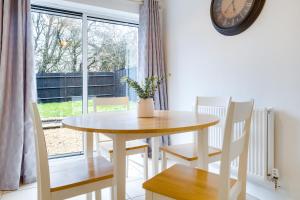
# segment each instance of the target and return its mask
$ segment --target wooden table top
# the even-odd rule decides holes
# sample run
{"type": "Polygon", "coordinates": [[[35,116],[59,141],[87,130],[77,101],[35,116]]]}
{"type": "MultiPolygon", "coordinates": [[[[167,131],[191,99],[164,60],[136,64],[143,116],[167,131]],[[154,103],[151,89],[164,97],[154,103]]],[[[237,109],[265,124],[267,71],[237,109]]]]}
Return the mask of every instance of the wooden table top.
{"type": "Polygon", "coordinates": [[[193,131],[206,128],[215,125],[219,122],[219,118],[215,116],[211,115],[201,114],[196,114],[193,112],[171,111],[154,111],[154,118],[138,118],[136,112],[132,111],[128,112],[120,111],[122,112],[107,112],[91,113],[84,116],[74,117],[68,117],[64,119],[62,123],[64,127],[80,131],[89,132],[94,132],[116,134],[132,134],[155,133],[173,133],[186,132],[193,131]]]}

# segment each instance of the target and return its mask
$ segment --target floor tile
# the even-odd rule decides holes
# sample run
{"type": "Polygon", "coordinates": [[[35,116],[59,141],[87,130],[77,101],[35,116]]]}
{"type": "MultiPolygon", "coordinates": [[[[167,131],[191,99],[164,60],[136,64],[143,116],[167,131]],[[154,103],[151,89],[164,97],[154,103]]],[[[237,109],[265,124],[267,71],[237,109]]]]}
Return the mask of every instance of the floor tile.
{"type": "Polygon", "coordinates": [[[139,196],[132,199],[133,200],[145,200],[145,196],[139,196]]]}
{"type": "Polygon", "coordinates": [[[26,199],[31,200],[36,200],[37,198],[37,188],[32,188],[30,189],[22,190],[6,193],[2,196],[1,200],[28,200],[26,199]]]}
{"type": "MultiPolygon", "coordinates": [[[[1,200],[37,200],[37,189],[35,188],[30,188],[32,189],[21,190],[4,194],[1,200]]],[[[111,200],[110,196],[110,192],[109,189],[104,189],[102,192],[102,200],[111,200]]],[[[86,195],[82,195],[67,199],[69,200],[86,200],[86,195]]],[[[131,198],[127,195],[126,194],[126,199],[129,200],[131,200],[131,198]]],[[[95,197],[92,198],[95,199],[95,197]]]]}
{"type": "Polygon", "coordinates": [[[135,164],[130,163],[129,171],[126,181],[129,182],[135,181],[138,180],[144,179],[143,168],[141,171],[141,167],[137,166],[133,165],[135,164]]]}
{"type": "Polygon", "coordinates": [[[142,187],[142,185],[144,182],[144,180],[136,180],[138,181],[128,182],[126,185],[126,189],[127,193],[131,199],[132,198],[133,198],[145,195],[145,191],[142,187]]]}
{"type": "MultiPolygon", "coordinates": [[[[132,200],[145,200],[145,196],[140,196],[132,198],[132,200]]],[[[248,195],[247,196],[246,200],[260,200],[258,198],[248,195]]]]}
{"type": "Polygon", "coordinates": [[[259,200],[259,199],[255,197],[248,194],[247,195],[246,200],[259,200]]]}
{"type": "MultiPolygon", "coordinates": [[[[102,192],[102,200],[111,200],[110,192],[109,189],[104,189],[102,192]]],[[[68,199],[69,200],[86,200],[86,195],[82,195],[68,199]]],[[[127,194],[126,199],[127,200],[131,200],[127,194]]],[[[93,199],[95,199],[95,196],[93,196],[93,199]]]]}

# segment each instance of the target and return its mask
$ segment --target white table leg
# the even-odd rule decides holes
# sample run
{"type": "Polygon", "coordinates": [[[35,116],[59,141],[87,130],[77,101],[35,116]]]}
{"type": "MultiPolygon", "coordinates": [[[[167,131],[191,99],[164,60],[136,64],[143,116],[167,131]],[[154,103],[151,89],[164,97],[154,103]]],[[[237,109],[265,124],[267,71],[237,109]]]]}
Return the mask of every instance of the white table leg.
{"type": "Polygon", "coordinates": [[[94,145],[93,138],[94,140],[93,135],[93,133],[86,133],[84,137],[84,146],[85,150],[84,148],[85,155],[88,159],[89,158],[93,157],[93,143],[94,145]]]}
{"type": "Polygon", "coordinates": [[[126,196],[126,142],[124,136],[115,134],[113,141],[113,156],[114,176],[114,187],[113,192],[114,190],[114,200],[125,200],[126,196]]]}
{"type": "Polygon", "coordinates": [[[199,132],[196,135],[196,139],[195,143],[198,155],[198,167],[205,170],[208,170],[208,134],[208,128],[197,131],[199,132]]]}
{"type": "Polygon", "coordinates": [[[153,137],[152,140],[152,174],[154,177],[157,173],[158,175],[159,161],[159,142],[160,138],[158,137],[153,137]]]}
{"type": "MultiPolygon", "coordinates": [[[[94,137],[93,133],[85,133],[84,138],[84,146],[85,150],[84,148],[85,155],[88,159],[89,158],[93,157],[93,143],[94,145],[93,138],[94,137]]],[[[86,196],[86,200],[92,200],[93,194],[94,193],[88,193],[86,196]]]]}

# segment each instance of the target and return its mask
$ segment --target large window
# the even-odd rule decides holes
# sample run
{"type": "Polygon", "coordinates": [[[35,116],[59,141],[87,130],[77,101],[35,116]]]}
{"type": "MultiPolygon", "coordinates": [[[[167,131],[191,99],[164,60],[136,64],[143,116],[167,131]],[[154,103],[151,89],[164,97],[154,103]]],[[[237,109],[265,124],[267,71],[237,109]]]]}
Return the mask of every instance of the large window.
{"type": "MultiPolygon", "coordinates": [[[[96,97],[117,97],[128,96],[131,101],[130,107],[133,108],[136,97],[122,81],[122,77],[126,76],[132,78],[136,78],[137,70],[137,56],[138,29],[136,26],[122,25],[105,21],[100,21],[94,18],[88,19],[88,87],[88,93],[89,99],[96,97]]],[[[93,111],[92,102],[89,100],[89,112],[93,111]]],[[[118,109],[118,107],[112,107],[109,109],[118,109]]]]}
{"type": "MultiPolygon", "coordinates": [[[[97,97],[110,97],[129,96],[131,103],[131,107],[134,107],[136,98],[132,91],[129,90],[126,84],[121,83],[122,76],[129,76],[136,79],[137,69],[137,25],[129,24],[89,17],[83,18],[81,13],[68,12],[61,10],[54,10],[42,7],[34,7],[32,13],[33,35],[33,40],[37,89],[38,104],[44,128],[48,150],[48,154],[52,157],[56,157],[83,154],[83,134],[72,130],[61,128],[61,121],[64,117],[81,115],[82,113],[92,111],[92,98],[97,97]],[[84,26],[87,30],[82,30],[84,26]],[[87,49],[84,48],[86,42],[87,49]]],[[[119,109],[117,107],[104,107],[100,109],[107,111],[119,109]]]]}

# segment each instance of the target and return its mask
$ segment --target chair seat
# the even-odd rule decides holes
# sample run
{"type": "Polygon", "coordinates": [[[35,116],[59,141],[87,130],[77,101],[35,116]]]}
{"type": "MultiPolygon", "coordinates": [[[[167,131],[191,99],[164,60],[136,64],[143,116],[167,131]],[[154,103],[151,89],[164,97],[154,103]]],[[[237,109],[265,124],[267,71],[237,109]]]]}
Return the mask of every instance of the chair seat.
{"type": "MultiPolygon", "coordinates": [[[[173,145],[161,147],[160,150],[181,158],[188,161],[193,161],[198,159],[196,150],[193,143],[191,143],[187,144],[173,145]]],[[[209,157],[215,156],[221,154],[222,151],[219,149],[213,147],[209,147],[209,157]]]]}
{"type": "Polygon", "coordinates": [[[59,162],[49,165],[50,177],[50,191],[53,192],[73,188],[79,186],[96,182],[103,180],[109,179],[113,177],[113,165],[107,160],[101,156],[97,156],[97,157],[85,159],[68,160],[61,163],[59,162]]]}
{"type": "MultiPolygon", "coordinates": [[[[219,175],[214,174],[206,171],[181,165],[174,165],[174,166],[166,170],[147,181],[143,184],[143,188],[149,191],[178,200],[200,200],[198,199],[213,200],[218,199],[219,175]]],[[[236,182],[236,180],[231,179],[230,182],[231,188],[236,182]]]]}
{"type": "MultiPolygon", "coordinates": [[[[126,151],[132,150],[141,149],[145,148],[149,146],[148,144],[140,140],[133,140],[135,141],[130,141],[126,142],[126,151]]],[[[113,142],[111,141],[107,141],[109,142],[100,142],[100,147],[110,153],[113,153],[113,142]]]]}

